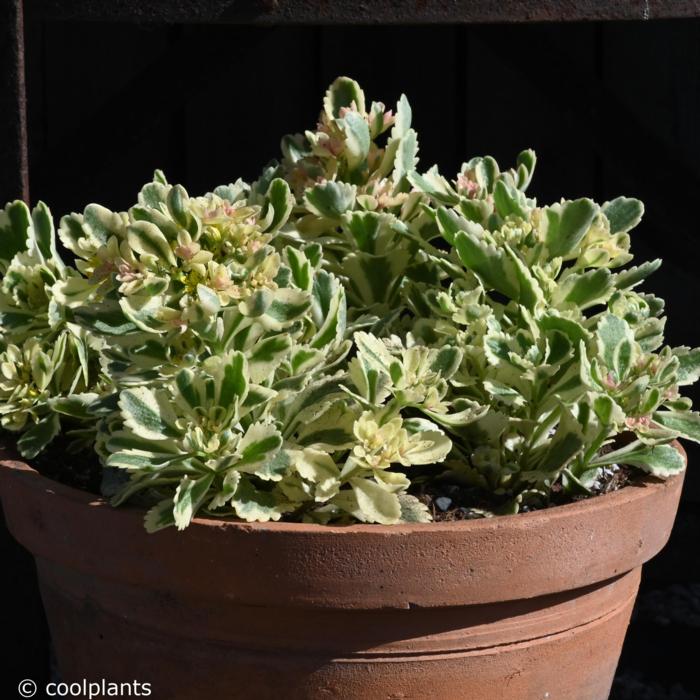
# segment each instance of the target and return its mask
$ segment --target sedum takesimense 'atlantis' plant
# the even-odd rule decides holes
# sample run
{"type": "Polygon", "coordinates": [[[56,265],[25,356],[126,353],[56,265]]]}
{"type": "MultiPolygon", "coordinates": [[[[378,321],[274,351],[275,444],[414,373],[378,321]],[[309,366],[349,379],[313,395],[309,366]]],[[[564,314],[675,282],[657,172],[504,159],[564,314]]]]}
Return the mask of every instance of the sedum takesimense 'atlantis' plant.
{"type": "Polygon", "coordinates": [[[663,301],[638,289],[660,260],[630,266],[630,232],[642,219],[642,203],[622,196],[600,206],[587,198],[544,206],[525,194],[536,164],[533,151],[521,152],[513,169],[502,171],[492,157],[472,158],[452,180],[434,168],[418,171],[418,143],[404,95],[393,111],[367,99],[355,81],[341,77],[328,88],[316,129],[282,139],[282,155],[251,186],[240,180],[195,198],[157,171],[128,212],[114,212],[94,203],[61,219],[57,232],[47,206],[10,202],[0,214],[0,419],[25,457],[34,458],[61,433],[71,439],[71,450],[93,451],[103,468],[103,491],[116,505],[129,500],[147,506],[146,528],[186,527],[196,514],[253,521],[286,520],[325,523],[430,521],[426,496],[447,483],[473,502],[472,516],[512,512],[594,493],[619,464],[662,478],[682,471],[685,462],[672,443],[678,436],[700,441],[700,417],[678,390],[700,377],[700,349],[663,345],[663,301]]]}

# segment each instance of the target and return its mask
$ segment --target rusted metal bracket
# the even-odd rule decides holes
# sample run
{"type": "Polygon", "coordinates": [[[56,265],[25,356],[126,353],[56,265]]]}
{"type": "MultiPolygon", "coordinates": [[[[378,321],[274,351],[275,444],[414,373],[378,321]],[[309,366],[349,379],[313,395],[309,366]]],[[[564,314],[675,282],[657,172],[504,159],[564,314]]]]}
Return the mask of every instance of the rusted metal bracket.
{"type": "Polygon", "coordinates": [[[194,23],[198,22],[313,25],[332,24],[354,25],[363,24],[435,24],[607,20],[642,20],[700,15],[700,2],[696,0],[403,0],[199,0],[192,2],[185,0],[122,0],[106,2],[102,0],[27,0],[27,11],[43,19],[194,23]]]}
{"type": "Polygon", "coordinates": [[[0,0],[0,92],[2,99],[0,110],[0,202],[20,198],[29,202],[28,151],[24,55],[23,0],[0,0]]]}

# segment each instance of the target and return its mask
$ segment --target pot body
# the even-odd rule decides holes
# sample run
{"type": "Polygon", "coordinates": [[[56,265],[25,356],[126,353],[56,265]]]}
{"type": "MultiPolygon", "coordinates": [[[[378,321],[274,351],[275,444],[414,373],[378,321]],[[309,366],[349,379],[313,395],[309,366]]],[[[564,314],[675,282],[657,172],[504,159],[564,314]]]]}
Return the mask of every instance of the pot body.
{"type": "Polygon", "coordinates": [[[133,509],[113,509],[99,500],[46,479],[19,462],[4,462],[0,468],[0,487],[8,526],[16,538],[34,554],[62,680],[150,683],[151,697],[172,700],[241,698],[338,699],[603,700],[607,699],[638,586],[641,564],[662,549],[670,533],[682,485],[682,477],[630,487],[608,495],[549,510],[485,520],[420,525],[328,527],[280,523],[257,525],[199,519],[184,533],[167,530],[148,536],[142,528],[142,513],[133,509]]]}

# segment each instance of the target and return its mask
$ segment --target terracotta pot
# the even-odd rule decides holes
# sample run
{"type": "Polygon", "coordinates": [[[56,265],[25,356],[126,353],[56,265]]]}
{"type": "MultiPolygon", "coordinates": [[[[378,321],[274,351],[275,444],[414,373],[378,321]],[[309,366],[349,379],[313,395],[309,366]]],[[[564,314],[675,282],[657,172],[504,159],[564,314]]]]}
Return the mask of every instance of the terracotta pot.
{"type": "Polygon", "coordinates": [[[179,700],[336,698],[358,700],[420,698],[486,700],[604,700],[608,695],[639,582],[641,565],[659,551],[668,539],[681,493],[682,475],[664,482],[650,481],[593,499],[548,510],[484,520],[419,525],[328,527],[298,524],[247,524],[199,519],[183,534],[171,529],[148,536],[142,528],[142,512],[129,508],[113,509],[99,499],[44,478],[20,462],[3,462],[0,471],[2,501],[10,531],[35,557],[62,679],[151,682],[153,698],[179,700]]]}

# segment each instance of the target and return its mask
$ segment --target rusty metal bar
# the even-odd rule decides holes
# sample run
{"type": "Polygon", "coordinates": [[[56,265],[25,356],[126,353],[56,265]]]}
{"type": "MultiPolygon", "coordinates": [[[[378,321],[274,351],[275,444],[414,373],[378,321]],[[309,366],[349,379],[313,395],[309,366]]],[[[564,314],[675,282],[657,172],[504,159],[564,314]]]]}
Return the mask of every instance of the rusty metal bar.
{"type": "Polygon", "coordinates": [[[29,194],[27,131],[24,56],[24,30],[22,0],[0,0],[0,92],[3,96],[3,107],[0,111],[0,205],[11,199],[21,198],[28,202],[29,194]]]}
{"type": "Polygon", "coordinates": [[[145,22],[275,24],[300,25],[340,24],[347,25],[392,24],[432,24],[617,20],[643,20],[700,16],[700,0],[387,0],[199,0],[193,3],[186,0],[120,0],[106,2],[102,0],[25,0],[28,16],[54,20],[97,20],[145,22]]]}

